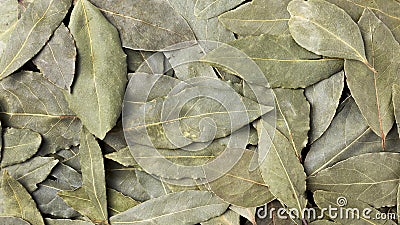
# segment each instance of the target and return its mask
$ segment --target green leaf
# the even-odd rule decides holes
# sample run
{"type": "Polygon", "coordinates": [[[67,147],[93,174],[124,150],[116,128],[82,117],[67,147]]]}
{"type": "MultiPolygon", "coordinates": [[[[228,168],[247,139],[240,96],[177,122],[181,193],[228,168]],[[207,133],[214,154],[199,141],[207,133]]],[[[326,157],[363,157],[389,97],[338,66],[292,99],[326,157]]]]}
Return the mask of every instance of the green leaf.
{"type": "MultiPolygon", "coordinates": [[[[376,136],[364,119],[360,111],[352,98],[347,98],[340,107],[338,113],[325,133],[315,142],[311,146],[311,148],[306,157],[304,164],[307,174],[314,175],[322,170],[350,157],[360,155],[365,153],[380,152],[382,151],[380,137],[376,136]]],[[[389,134],[386,141],[386,151],[395,152],[399,152],[398,147],[400,143],[396,130],[392,130],[389,134]]]]}
{"type": "Polygon", "coordinates": [[[288,23],[290,16],[286,8],[288,4],[291,0],[283,0],[279,1],[271,0],[254,0],[249,3],[247,3],[235,9],[225,13],[219,16],[219,21],[228,29],[240,35],[246,36],[251,35],[257,36],[263,34],[279,35],[288,33],[288,23]]]}
{"type": "Polygon", "coordinates": [[[56,87],[46,80],[41,74],[32,72],[21,72],[0,81],[0,117],[4,125],[10,127],[30,129],[41,134],[43,139],[43,142],[39,151],[40,155],[45,155],[49,153],[53,153],[57,150],[70,147],[79,143],[79,134],[81,127],[81,123],[77,118],[74,113],[70,110],[62,92],[56,87]]]}
{"type": "Polygon", "coordinates": [[[2,169],[7,170],[11,176],[12,176],[26,188],[30,193],[37,189],[37,184],[45,180],[50,173],[54,167],[59,161],[55,159],[50,157],[35,157],[23,163],[18,164],[10,166],[2,169]]]}
{"type": "Polygon", "coordinates": [[[198,191],[184,191],[182,192],[174,193],[163,196],[144,202],[122,213],[112,217],[110,219],[112,225],[125,224],[189,224],[194,224],[199,223],[220,215],[227,209],[228,205],[220,200],[220,199],[214,196],[210,192],[198,191]]]}
{"type": "Polygon", "coordinates": [[[61,219],[54,219],[46,218],[45,220],[47,225],[94,225],[93,223],[85,221],[79,220],[61,219]]]}
{"type": "Polygon", "coordinates": [[[123,47],[130,48],[130,49],[151,51],[164,50],[171,46],[182,42],[195,40],[193,33],[184,18],[183,18],[169,5],[167,1],[151,0],[141,0],[133,2],[112,2],[105,0],[92,0],[93,4],[97,6],[111,22],[120,32],[123,47]]]}
{"type": "MultiPolygon", "coordinates": [[[[307,201],[305,197],[306,185],[306,175],[302,166],[295,154],[292,146],[287,138],[283,134],[276,130],[274,137],[267,136],[267,134],[262,138],[272,139],[272,144],[266,157],[260,167],[265,182],[268,186],[271,193],[288,208],[294,208],[301,212],[306,205],[307,201]]],[[[302,213],[300,213],[301,217],[302,213]]]]}
{"type": "Polygon", "coordinates": [[[345,60],[345,71],[349,88],[353,96],[363,115],[374,132],[382,138],[382,144],[384,149],[385,138],[387,134],[393,126],[394,120],[391,90],[388,86],[398,81],[398,69],[400,64],[397,62],[396,58],[400,57],[400,45],[394,38],[390,30],[369,10],[365,10],[358,23],[365,43],[365,47],[368,61],[370,61],[377,72],[373,72],[360,62],[349,60],[345,60]]]}
{"type": "Polygon", "coordinates": [[[3,157],[1,161],[1,167],[6,167],[15,164],[23,162],[27,160],[33,156],[38,150],[42,140],[40,134],[27,129],[21,129],[9,128],[4,131],[3,137],[3,151],[2,155],[3,157]]]}
{"type": "Polygon", "coordinates": [[[108,211],[110,216],[114,216],[115,215],[123,212],[139,204],[141,202],[138,202],[127,196],[126,196],[119,192],[113,189],[107,189],[107,190],[108,211]]]}
{"type": "Polygon", "coordinates": [[[44,225],[43,219],[38,210],[35,203],[29,194],[22,185],[7,173],[7,171],[3,171],[2,176],[2,180],[0,192],[0,199],[1,197],[0,206],[0,214],[3,216],[13,216],[18,217],[32,224],[39,225],[44,225]]]}
{"type": "Polygon", "coordinates": [[[29,225],[31,224],[26,221],[22,219],[17,217],[5,216],[0,216],[0,222],[1,224],[14,225],[29,225]]]}
{"type": "MultiPolygon", "coordinates": [[[[382,213],[369,205],[363,202],[358,200],[354,197],[350,196],[344,196],[341,194],[332,192],[320,191],[315,191],[314,194],[314,199],[316,203],[320,209],[327,209],[330,207],[338,208],[341,212],[342,209],[345,212],[343,217],[337,216],[331,219],[340,224],[355,224],[353,225],[372,224],[397,224],[390,220],[379,219],[375,219],[377,215],[382,213]],[[363,213],[365,209],[369,209],[370,211],[369,215],[370,219],[364,217],[363,213]]],[[[330,213],[325,212],[328,217],[330,213]]]]}
{"type": "Polygon", "coordinates": [[[319,138],[324,133],[331,123],[335,115],[344,87],[344,72],[339,72],[329,78],[311,86],[305,89],[305,95],[307,99],[311,106],[311,120],[309,136],[310,143],[312,143],[319,138]]]}
{"type": "Polygon", "coordinates": [[[102,153],[100,148],[94,136],[85,129],[83,129],[81,135],[80,160],[82,174],[83,184],[83,188],[88,197],[88,198],[94,207],[93,212],[96,216],[90,219],[98,221],[108,221],[107,206],[106,188],[105,179],[105,173],[102,153]]]}
{"type": "Polygon", "coordinates": [[[376,208],[384,207],[388,207],[396,205],[396,197],[398,185],[400,179],[399,174],[400,169],[399,165],[400,155],[399,153],[379,152],[381,153],[369,153],[356,156],[340,162],[326,169],[321,171],[315,175],[308,178],[308,187],[310,191],[322,190],[340,193],[345,195],[352,196],[357,200],[362,201],[376,208]],[[379,193],[379,197],[377,199],[377,193],[379,193]]]}
{"type": "MultiPolygon", "coordinates": [[[[250,165],[254,152],[249,150],[246,150],[239,161],[234,165],[232,169],[225,173],[219,178],[208,183],[208,188],[219,197],[231,204],[242,207],[255,207],[260,206],[274,199],[275,198],[270,192],[261,175],[260,168],[249,172],[250,165]]],[[[221,173],[218,171],[214,171],[218,173],[221,173]]]]}
{"type": "Polygon", "coordinates": [[[310,104],[308,103],[304,94],[304,90],[300,89],[296,90],[284,89],[272,89],[275,96],[275,103],[277,110],[276,119],[276,129],[280,131],[286,138],[290,143],[295,152],[296,155],[300,160],[302,149],[306,146],[308,139],[307,135],[310,128],[310,104]]]}
{"type": "Polygon", "coordinates": [[[194,11],[195,16],[196,16],[203,19],[207,19],[218,16],[219,15],[239,5],[241,3],[245,1],[243,0],[196,0],[194,11]]]}
{"type": "MultiPolygon", "coordinates": [[[[298,45],[290,36],[282,36],[260,35],[262,36],[242,38],[234,41],[229,44],[242,51],[253,60],[254,60],[266,77],[269,83],[272,88],[280,87],[287,88],[303,88],[311,85],[317,82],[327,78],[331,75],[341,70],[343,66],[343,61],[339,59],[334,59],[324,58],[306,50],[298,45]]],[[[212,54],[217,54],[219,50],[224,51],[223,47],[212,52],[212,54]]],[[[223,57],[230,57],[230,55],[220,55],[223,57]]]]}
{"type": "Polygon", "coordinates": [[[62,23],[55,31],[51,39],[33,60],[33,62],[40,70],[43,74],[50,82],[54,84],[60,88],[70,91],[70,87],[72,84],[75,72],[76,49],[74,41],[72,36],[69,31],[67,27],[62,23]]]}
{"type": "Polygon", "coordinates": [[[127,72],[126,60],[126,56],[122,49],[118,33],[116,29],[107,20],[96,7],[86,0],[79,0],[72,11],[69,27],[76,42],[78,53],[78,62],[75,82],[72,88],[72,93],[66,96],[71,108],[78,116],[89,131],[102,140],[108,131],[115,125],[120,114],[122,105],[122,101],[127,80],[126,76],[127,72]]]}
{"type": "Polygon", "coordinates": [[[0,60],[0,79],[7,77],[18,69],[34,56],[35,54],[39,52],[62,21],[67,13],[71,4],[71,0],[36,0],[27,8],[22,17],[17,23],[10,34],[10,41],[7,42],[7,45],[0,60]]]}
{"type": "Polygon", "coordinates": [[[304,48],[317,54],[329,57],[334,57],[358,60],[369,66],[372,71],[373,69],[366,59],[363,40],[359,29],[357,25],[345,11],[335,5],[323,0],[311,0],[307,1],[299,0],[294,0],[288,4],[288,11],[290,12],[291,16],[289,23],[289,28],[292,35],[296,42],[304,48]]]}
{"type": "Polygon", "coordinates": [[[231,210],[227,210],[225,213],[220,216],[213,218],[205,222],[199,223],[202,225],[240,225],[240,215],[231,210]]]}

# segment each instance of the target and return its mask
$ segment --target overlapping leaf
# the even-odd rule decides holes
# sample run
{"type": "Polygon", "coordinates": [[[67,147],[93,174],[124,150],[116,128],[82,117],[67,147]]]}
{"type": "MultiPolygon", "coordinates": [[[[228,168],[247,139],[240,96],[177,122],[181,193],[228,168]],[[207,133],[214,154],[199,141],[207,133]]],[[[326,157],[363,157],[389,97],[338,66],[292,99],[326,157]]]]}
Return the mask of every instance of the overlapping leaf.
{"type": "Polygon", "coordinates": [[[127,80],[126,75],[127,71],[126,60],[126,56],[122,49],[118,33],[115,27],[112,26],[96,7],[86,0],[79,0],[73,10],[71,16],[69,27],[76,42],[78,53],[78,62],[75,82],[72,88],[72,93],[67,95],[67,99],[72,110],[77,114],[89,131],[102,140],[108,131],[115,125],[121,111],[121,105],[125,87],[127,80]]]}
{"type": "Polygon", "coordinates": [[[220,15],[220,14],[229,10],[235,7],[241,3],[245,1],[243,0],[197,0],[195,4],[194,11],[195,16],[205,19],[211,18],[220,15]]]}
{"type": "Polygon", "coordinates": [[[7,77],[18,69],[35,55],[46,43],[54,31],[60,24],[66,15],[71,4],[71,0],[38,0],[29,5],[29,6],[21,18],[10,33],[10,41],[8,41],[0,60],[0,79],[7,77]]]}

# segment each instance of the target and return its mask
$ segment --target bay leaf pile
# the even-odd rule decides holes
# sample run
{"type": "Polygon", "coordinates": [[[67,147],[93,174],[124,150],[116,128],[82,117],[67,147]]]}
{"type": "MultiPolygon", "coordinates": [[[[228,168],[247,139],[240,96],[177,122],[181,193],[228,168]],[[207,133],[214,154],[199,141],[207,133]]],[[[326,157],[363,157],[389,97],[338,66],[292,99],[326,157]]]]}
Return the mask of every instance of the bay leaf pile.
{"type": "Polygon", "coordinates": [[[400,204],[400,142],[398,129],[400,122],[400,0],[394,0],[80,0],[0,0],[0,184],[0,225],[80,225],[181,224],[224,225],[255,224],[397,224],[400,204]],[[369,209],[369,218],[334,216],[323,210],[332,207],[351,211],[369,209]],[[311,208],[317,215],[311,215],[311,208]]]}

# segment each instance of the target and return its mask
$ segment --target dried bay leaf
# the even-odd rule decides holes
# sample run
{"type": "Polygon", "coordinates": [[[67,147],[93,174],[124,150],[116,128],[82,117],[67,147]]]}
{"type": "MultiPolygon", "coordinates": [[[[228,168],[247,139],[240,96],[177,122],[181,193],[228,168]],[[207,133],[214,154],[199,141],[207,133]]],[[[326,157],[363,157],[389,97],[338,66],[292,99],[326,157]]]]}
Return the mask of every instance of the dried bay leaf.
{"type": "Polygon", "coordinates": [[[72,84],[75,72],[76,49],[75,45],[74,40],[67,27],[62,23],[55,31],[51,39],[39,53],[34,59],[33,62],[40,70],[43,74],[50,82],[54,84],[60,88],[70,91],[70,87],[72,84]]]}
{"type": "Polygon", "coordinates": [[[115,215],[123,212],[139,204],[141,203],[139,202],[138,202],[127,196],[126,196],[119,192],[113,189],[107,189],[107,190],[108,211],[110,216],[114,216],[115,215]]]}
{"type": "Polygon", "coordinates": [[[239,5],[241,3],[245,1],[243,0],[196,0],[194,11],[195,16],[196,16],[203,19],[207,19],[218,16],[219,15],[239,5]]]}
{"type": "MultiPolygon", "coordinates": [[[[282,36],[262,35],[257,37],[247,37],[231,42],[230,45],[237,48],[242,51],[258,64],[262,72],[263,72],[272,88],[280,87],[287,88],[303,88],[311,85],[319,81],[327,78],[331,75],[340,71],[343,66],[343,61],[339,59],[322,58],[314,53],[308,51],[301,47],[289,36],[282,36]]],[[[218,48],[212,53],[217,55],[218,48]]]]}
{"type": "Polygon", "coordinates": [[[4,144],[1,163],[1,167],[6,167],[15,164],[23,162],[30,158],[37,152],[42,141],[40,134],[27,129],[21,129],[9,128],[4,131],[3,137],[3,146],[4,144]]]}
{"type": "Polygon", "coordinates": [[[61,219],[55,219],[45,218],[46,224],[49,225],[94,225],[93,223],[86,221],[79,220],[61,219]]]}
{"type": "Polygon", "coordinates": [[[71,0],[37,0],[30,4],[21,18],[15,25],[10,35],[10,40],[4,50],[3,55],[0,60],[0,79],[3,79],[17,70],[35,55],[46,43],[54,31],[60,24],[64,18],[71,4],[71,0]]]}
{"type": "Polygon", "coordinates": [[[66,165],[71,167],[77,171],[81,171],[80,161],[79,156],[79,147],[72,147],[72,148],[59,151],[58,153],[57,151],[57,156],[63,157],[62,158],[61,162],[66,165]]]}
{"type": "Polygon", "coordinates": [[[102,140],[108,131],[115,125],[121,111],[122,101],[127,80],[126,76],[127,72],[126,60],[126,56],[122,49],[118,33],[116,29],[107,20],[96,7],[86,0],[79,0],[72,11],[69,27],[76,42],[78,53],[78,62],[75,82],[72,88],[72,94],[66,94],[69,105],[82,121],[89,131],[102,140]]]}
{"type": "Polygon", "coordinates": [[[220,215],[225,212],[229,205],[212,195],[210,192],[198,191],[184,191],[182,192],[174,193],[155,198],[140,204],[122,213],[112,217],[110,219],[112,225],[123,224],[167,224],[165,223],[174,224],[194,224],[199,223],[220,215]]]}
{"type": "Polygon", "coordinates": [[[254,151],[246,150],[239,161],[234,165],[232,169],[225,173],[219,178],[206,184],[210,190],[225,201],[236,206],[245,207],[255,207],[260,206],[271,201],[275,198],[270,192],[261,175],[260,169],[249,171],[251,160],[254,154],[254,151]]]}
{"type": "Polygon", "coordinates": [[[62,163],[59,163],[52,171],[51,176],[57,179],[58,182],[68,184],[70,187],[77,188],[82,186],[82,178],[81,174],[71,167],[62,163]]]}
{"type": "Polygon", "coordinates": [[[276,120],[276,129],[280,131],[290,142],[295,152],[296,156],[300,159],[302,150],[306,145],[308,141],[308,137],[307,135],[310,128],[310,104],[308,103],[304,94],[304,90],[300,89],[295,90],[287,89],[272,89],[275,96],[275,104],[277,109],[276,120]]]}
{"type": "Polygon", "coordinates": [[[315,175],[308,178],[308,187],[311,191],[322,190],[333,192],[342,193],[346,195],[353,196],[357,200],[362,201],[376,208],[396,205],[397,197],[396,198],[399,180],[399,169],[400,153],[379,152],[381,153],[369,153],[356,156],[349,158],[321,171],[315,175]],[[376,193],[380,193],[378,199],[376,193]]]}
{"type": "Polygon", "coordinates": [[[271,0],[254,0],[249,3],[244,4],[236,9],[227,12],[219,16],[219,21],[228,29],[237,34],[245,36],[252,35],[257,36],[263,34],[281,35],[289,32],[287,23],[289,22],[290,15],[286,8],[288,4],[291,0],[283,0],[279,1],[271,0]]]}
{"type": "MultiPolygon", "coordinates": [[[[311,146],[311,148],[304,161],[304,166],[308,175],[315,175],[320,171],[337,163],[348,158],[366,153],[378,152],[382,152],[380,137],[376,136],[366,122],[356,104],[352,98],[348,98],[341,105],[337,115],[333,120],[330,126],[322,136],[315,142],[311,146]]],[[[393,152],[398,152],[398,146],[400,143],[396,130],[392,130],[389,134],[386,140],[386,151],[393,152]]]]}
{"type": "Polygon", "coordinates": [[[0,216],[0,224],[15,225],[29,225],[31,224],[26,221],[22,219],[17,217],[5,216],[0,216]]]}
{"type": "Polygon", "coordinates": [[[18,19],[18,1],[12,0],[1,0],[0,3],[1,8],[0,11],[2,16],[0,19],[0,35],[2,35],[6,32],[11,28],[12,28],[18,19]]]}
{"type": "Polygon", "coordinates": [[[74,188],[67,184],[63,182],[54,181],[49,179],[38,185],[38,189],[33,192],[32,196],[37,203],[38,207],[42,213],[54,216],[58,218],[71,218],[79,216],[80,214],[72,208],[67,205],[63,200],[57,193],[63,191],[68,191],[66,190],[72,191],[74,188]]]}
{"type": "Polygon", "coordinates": [[[291,15],[289,22],[289,30],[296,42],[301,46],[310,51],[323,56],[357,60],[362,62],[372,70],[374,70],[372,66],[369,63],[365,55],[364,44],[360,31],[357,25],[345,11],[335,5],[323,0],[311,0],[309,1],[295,0],[288,4],[288,10],[291,15]]]}
{"type": "Polygon", "coordinates": [[[103,215],[99,212],[97,207],[98,207],[96,203],[91,201],[85,190],[86,189],[82,187],[72,191],[65,190],[60,192],[58,192],[58,194],[68,206],[72,207],[75,210],[81,214],[87,217],[92,221],[104,222],[103,220],[99,220],[95,218],[102,218],[103,215]]]}
{"type": "MultiPolygon", "coordinates": [[[[372,218],[377,218],[377,214],[380,214],[381,212],[371,207],[367,204],[351,196],[344,196],[341,194],[332,192],[320,191],[316,191],[314,194],[314,198],[316,203],[320,209],[331,207],[336,207],[342,210],[346,210],[348,214],[348,218],[342,218],[339,216],[335,218],[330,218],[340,224],[350,224],[354,225],[373,224],[397,224],[392,221],[384,219],[379,219],[377,220],[372,218]],[[363,217],[362,212],[366,209],[370,209],[369,215],[370,219],[363,217]],[[346,199],[346,205],[338,205],[338,199],[346,199]],[[357,214],[355,212],[355,208],[360,213],[358,214],[359,218],[357,218],[357,214]]],[[[325,212],[326,215],[329,216],[328,213],[325,212]]]]}
{"type": "Polygon", "coordinates": [[[143,187],[150,198],[150,199],[155,198],[168,194],[172,192],[168,186],[170,186],[168,184],[163,181],[163,179],[147,173],[143,171],[135,170],[136,177],[141,186],[143,187]]]}
{"type": "Polygon", "coordinates": [[[256,225],[256,219],[255,217],[256,213],[256,209],[258,208],[243,208],[231,205],[229,208],[231,210],[250,221],[253,225],[256,225]]]}
{"type": "Polygon", "coordinates": [[[399,131],[400,127],[400,86],[398,84],[394,84],[392,88],[393,89],[392,98],[394,110],[395,119],[396,119],[397,128],[399,131]]]}
{"type": "Polygon", "coordinates": [[[3,216],[13,216],[18,217],[32,224],[39,225],[44,225],[43,219],[33,200],[29,194],[24,187],[4,170],[2,174],[2,179],[0,191],[0,199],[1,197],[0,206],[0,214],[3,216]]]}
{"type": "Polygon", "coordinates": [[[15,178],[19,182],[30,192],[32,192],[37,189],[37,184],[45,180],[55,166],[59,161],[55,159],[50,157],[35,157],[23,163],[17,164],[3,168],[3,170],[7,170],[9,174],[15,178]]]}
{"type": "Polygon", "coordinates": [[[240,215],[231,210],[227,210],[225,213],[220,216],[213,218],[205,222],[199,223],[202,225],[240,225],[240,215]]]}
{"type": "Polygon", "coordinates": [[[97,6],[100,10],[120,32],[122,43],[124,47],[136,50],[156,51],[166,49],[166,48],[179,43],[189,41],[194,41],[195,38],[191,29],[186,22],[166,1],[158,0],[153,0],[127,1],[113,2],[105,0],[92,0],[93,4],[97,6]]]}
{"type": "Polygon", "coordinates": [[[272,139],[272,144],[267,154],[265,159],[261,164],[260,168],[265,182],[268,186],[271,193],[288,208],[295,208],[300,212],[300,216],[302,216],[302,210],[306,207],[307,201],[305,196],[306,186],[306,175],[302,166],[295,154],[292,146],[287,138],[283,134],[276,130],[274,137],[270,137],[267,133],[259,138],[272,139]]]}
{"type": "Polygon", "coordinates": [[[316,140],[326,131],[335,115],[344,87],[344,73],[343,71],[336,74],[325,80],[323,80],[305,89],[305,95],[311,107],[311,120],[309,138],[311,144],[316,140]]]}
{"type": "Polygon", "coordinates": [[[81,123],[74,113],[70,110],[62,92],[56,87],[46,80],[41,74],[32,72],[21,72],[0,81],[0,104],[1,108],[0,117],[5,126],[30,129],[41,134],[43,138],[43,142],[39,151],[41,155],[52,153],[59,149],[68,148],[73,145],[77,145],[79,140],[79,133],[81,129],[81,123]],[[38,90],[33,93],[32,90],[38,90]]]}
{"type": "Polygon", "coordinates": [[[122,165],[127,167],[132,166],[136,166],[138,165],[134,158],[133,157],[128,147],[125,147],[125,148],[118,150],[120,151],[115,152],[105,155],[105,157],[114,161],[122,165]]]}
{"type": "Polygon", "coordinates": [[[374,73],[363,64],[353,60],[345,60],[345,71],[348,85],[354,99],[359,107],[361,112],[374,132],[382,138],[384,148],[385,137],[392,127],[394,122],[392,99],[391,93],[392,91],[388,86],[398,81],[398,73],[400,68],[400,64],[397,62],[396,58],[400,57],[400,45],[394,38],[390,30],[369,10],[365,10],[358,23],[365,43],[365,47],[368,61],[372,62],[372,66],[377,70],[374,73]]]}
{"type": "Polygon", "coordinates": [[[108,221],[107,206],[106,188],[105,177],[105,173],[102,153],[100,148],[94,136],[85,129],[83,129],[81,135],[80,160],[82,174],[83,184],[83,189],[87,195],[88,198],[95,208],[91,211],[95,216],[90,219],[97,221],[108,221]]]}

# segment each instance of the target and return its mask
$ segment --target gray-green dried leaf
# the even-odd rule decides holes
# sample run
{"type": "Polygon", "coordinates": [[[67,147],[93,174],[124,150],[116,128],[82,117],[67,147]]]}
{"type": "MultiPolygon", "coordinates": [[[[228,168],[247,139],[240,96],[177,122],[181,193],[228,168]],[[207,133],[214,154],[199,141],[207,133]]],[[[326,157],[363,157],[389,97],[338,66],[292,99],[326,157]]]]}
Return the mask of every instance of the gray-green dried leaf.
{"type": "Polygon", "coordinates": [[[256,225],[256,216],[255,218],[256,210],[258,208],[244,208],[231,205],[229,208],[230,209],[238,214],[243,217],[250,221],[253,225],[256,225]]]}
{"type": "Polygon", "coordinates": [[[13,225],[31,225],[30,223],[22,219],[17,217],[5,216],[0,216],[0,224],[13,225]]]}
{"type": "Polygon", "coordinates": [[[307,201],[305,197],[306,185],[306,175],[303,167],[299,161],[290,142],[283,134],[276,130],[274,137],[272,137],[265,135],[260,138],[272,139],[272,144],[266,157],[260,167],[265,182],[268,186],[271,193],[286,206],[289,208],[296,208],[302,217],[302,209],[306,207],[307,201]]]}
{"type": "Polygon", "coordinates": [[[8,41],[0,60],[0,79],[7,77],[21,67],[37,53],[39,52],[62,21],[67,13],[71,4],[71,0],[37,0],[30,4],[13,29],[10,35],[10,40],[8,41]]]}
{"type": "Polygon", "coordinates": [[[39,133],[26,129],[21,129],[9,128],[4,131],[3,137],[3,150],[2,154],[1,167],[6,167],[15,164],[23,162],[27,160],[33,156],[38,150],[41,143],[42,139],[39,133]]]}
{"type": "Polygon", "coordinates": [[[81,135],[81,145],[79,150],[83,184],[83,188],[94,208],[92,213],[97,215],[90,219],[97,221],[108,221],[107,206],[106,186],[105,179],[105,172],[104,168],[102,152],[94,136],[85,129],[83,129],[81,135]]]}
{"type": "Polygon", "coordinates": [[[385,137],[392,128],[394,121],[392,98],[392,89],[387,87],[398,81],[398,75],[400,70],[400,64],[397,60],[400,56],[400,45],[394,38],[391,32],[383,22],[378,19],[368,8],[364,12],[358,23],[365,45],[367,60],[371,62],[376,72],[369,70],[368,67],[358,61],[350,60],[345,60],[345,71],[348,85],[354,99],[359,107],[361,112],[374,132],[382,138],[384,148],[385,137]]]}
{"type": "MultiPolygon", "coordinates": [[[[343,60],[337,59],[322,58],[319,56],[301,47],[289,36],[282,36],[262,35],[255,37],[248,37],[239,39],[229,43],[231,45],[244,52],[249,57],[256,62],[266,77],[269,83],[272,88],[278,87],[289,88],[303,88],[311,85],[317,82],[327,78],[331,75],[340,71],[343,67],[343,60]]],[[[221,57],[230,57],[230,55],[224,55],[221,51],[221,57]]],[[[212,54],[217,54],[218,49],[216,49],[212,54]]],[[[220,48],[222,52],[224,48],[220,48]]]]}
{"type": "Polygon", "coordinates": [[[72,207],[75,210],[81,214],[89,218],[91,221],[104,222],[103,220],[98,220],[95,218],[101,218],[103,215],[99,213],[97,206],[97,204],[91,201],[84,188],[78,188],[78,189],[71,191],[67,191],[69,190],[58,192],[58,194],[68,206],[72,207]]]}
{"type": "Polygon", "coordinates": [[[240,215],[235,212],[231,210],[227,210],[225,213],[220,216],[213,218],[205,222],[199,223],[202,225],[240,225],[240,215]]]}
{"type": "Polygon", "coordinates": [[[122,165],[127,167],[132,166],[138,166],[137,162],[136,162],[131,153],[128,147],[125,147],[125,148],[118,150],[120,151],[115,152],[105,155],[105,159],[106,158],[110,159],[122,165]]]}
{"type": "Polygon", "coordinates": [[[307,1],[299,0],[294,0],[288,4],[288,11],[290,12],[291,16],[289,23],[289,28],[290,32],[297,43],[306,49],[315,53],[324,56],[358,60],[370,66],[366,58],[365,53],[363,40],[359,29],[357,25],[347,13],[339,7],[324,0],[311,0],[307,1]]]}
{"type": "Polygon", "coordinates": [[[3,171],[2,175],[2,179],[0,191],[0,199],[1,197],[0,206],[0,214],[3,216],[13,216],[21,218],[31,224],[40,225],[44,225],[43,219],[33,200],[29,194],[23,186],[17,181],[6,172],[8,171],[3,171]]]}
{"type": "Polygon", "coordinates": [[[234,165],[232,169],[225,173],[219,178],[206,184],[210,190],[225,201],[231,204],[242,207],[256,207],[267,203],[275,198],[270,192],[261,175],[261,172],[259,168],[249,172],[251,159],[255,153],[249,150],[246,150],[239,161],[234,165]]]}
{"type": "Polygon", "coordinates": [[[79,160],[79,147],[73,147],[69,149],[59,150],[61,151],[57,152],[57,155],[62,157],[63,159],[60,161],[63,163],[71,167],[77,171],[81,171],[81,168],[79,160]]]}
{"type": "MultiPolygon", "coordinates": [[[[380,137],[376,136],[366,122],[356,104],[352,98],[347,98],[342,104],[336,116],[333,120],[330,126],[322,136],[315,142],[311,146],[311,148],[305,159],[304,166],[308,175],[315,175],[320,171],[350,157],[360,155],[366,153],[378,152],[382,151],[380,137]]],[[[399,152],[398,147],[400,143],[396,130],[392,130],[389,134],[386,140],[386,151],[395,152],[399,152]]]]}
{"type": "Polygon", "coordinates": [[[122,105],[122,101],[127,80],[127,73],[126,56],[122,49],[118,33],[115,27],[112,26],[96,7],[86,0],[79,0],[76,4],[72,12],[69,27],[76,42],[78,53],[78,62],[76,74],[76,79],[72,88],[72,94],[65,94],[71,108],[78,116],[89,131],[102,140],[108,131],[115,125],[120,114],[122,105]]]}
{"type": "MultiPolygon", "coordinates": [[[[18,1],[14,0],[1,0],[0,3],[0,14],[2,15],[0,19],[0,36],[7,32],[10,29],[14,26],[18,19],[18,1]]],[[[1,55],[1,51],[0,49],[0,53],[1,55]]]]}
{"type": "Polygon", "coordinates": [[[324,133],[331,123],[335,115],[342,93],[344,86],[344,72],[339,72],[329,78],[311,86],[305,89],[305,95],[311,107],[311,121],[310,125],[309,140],[311,144],[320,137],[324,133]]]}
{"type": "Polygon", "coordinates": [[[203,19],[207,19],[218,16],[219,15],[237,6],[241,3],[245,1],[246,0],[196,0],[194,11],[195,16],[196,16],[203,19]]]}
{"type": "Polygon", "coordinates": [[[393,103],[395,119],[396,119],[397,128],[399,131],[400,125],[400,85],[396,84],[394,84],[393,87],[392,99],[393,103]]]}
{"type": "Polygon", "coordinates": [[[59,161],[51,157],[35,157],[23,163],[17,164],[3,168],[3,170],[7,170],[11,176],[12,176],[26,188],[30,193],[37,189],[37,184],[45,180],[55,166],[59,161]]]}
{"type": "MultiPolygon", "coordinates": [[[[343,194],[336,193],[332,192],[320,191],[316,191],[313,196],[316,203],[320,209],[326,209],[329,207],[333,207],[337,208],[341,210],[345,210],[348,215],[348,217],[343,218],[339,216],[329,218],[340,224],[346,224],[359,225],[372,224],[376,225],[381,224],[388,224],[392,225],[397,224],[392,221],[387,219],[373,219],[378,218],[377,215],[383,213],[365,203],[356,199],[356,197],[352,195],[343,196],[343,194]],[[371,218],[365,218],[362,214],[366,209],[370,209],[368,215],[371,218]],[[339,200],[344,202],[338,202],[339,200]]],[[[325,211],[325,215],[329,217],[329,213],[325,211]]]]}
{"type": "Polygon", "coordinates": [[[55,219],[45,218],[46,224],[49,225],[94,225],[93,223],[86,221],[79,220],[61,219],[55,219]]]}
{"type": "Polygon", "coordinates": [[[82,178],[81,174],[71,167],[62,163],[59,163],[52,171],[51,176],[57,179],[58,182],[67,184],[69,186],[74,188],[74,189],[82,186],[82,178]]]}
{"type": "Polygon", "coordinates": [[[220,215],[225,212],[229,205],[225,203],[218,198],[214,196],[209,192],[199,191],[184,191],[182,192],[174,193],[155,198],[140,204],[122,213],[112,217],[110,219],[112,225],[123,224],[172,224],[170,225],[178,224],[182,225],[185,224],[189,225],[199,223],[220,215]]]}
{"type": "Polygon", "coordinates": [[[166,48],[179,43],[187,41],[194,41],[195,38],[191,29],[183,18],[169,5],[167,1],[154,0],[124,1],[114,2],[103,0],[92,0],[93,4],[99,8],[115,27],[117,27],[120,32],[123,47],[130,48],[136,50],[156,51],[166,49],[166,48]]]}
{"type": "Polygon", "coordinates": [[[379,152],[381,153],[368,153],[349,158],[321,171],[315,175],[308,178],[308,187],[310,191],[322,190],[340,193],[350,196],[354,196],[356,200],[362,201],[376,208],[394,206],[397,202],[397,191],[400,178],[400,168],[399,164],[400,158],[400,153],[379,152]],[[378,199],[376,193],[380,193],[378,199]]]}
{"type": "Polygon", "coordinates": [[[75,72],[76,49],[75,45],[74,40],[67,27],[62,23],[55,31],[49,42],[45,46],[34,59],[33,62],[40,70],[43,74],[50,82],[63,89],[69,91],[73,81],[75,72]]]}
{"type": "Polygon", "coordinates": [[[397,41],[400,41],[400,30],[398,27],[400,20],[400,2],[396,0],[375,0],[371,1],[357,0],[327,0],[330,2],[337,5],[348,13],[352,17],[354,21],[358,21],[364,10],[367,8],[373,11],[379,19],[383,21],[393,33],[397,41]]]}
{"type": "Polygon", "coordinates": [[[135,171],[135,172],[137,180],[144,189],[150,198],[155,198],[168,194],[172,192],[169,188],[167,183],[164,182],[162,178],[155,177],[155,176],[142,171],[136,170],[135,171]]]}
{"type": "Polygon", "coordinates": [[[32,195],[36,202],[40,211],[45,214],[51,215],[57,218],[71,218],[79,216],[80,214],[72,208],[67,205],[63,200],[57,193],[63,191],[67,190],[72,191],[74,188],[67,184],[63,182],[55,181],[49,179],[38,185],[38,189],[33,192],[32,195]]]}
{"type": "Polygon", "coordinates": [[[11,127],[30,129],[41,134],[43,139],[42,145],[39,151],[40,155],[45,155],[49,153],[53,153],[57,150],[70,147],[79,143],[79,133],[81,129],[81,123],[72,111],[68,107],[68,105],[61,90],[46,80],[41,74],[32,72],[21,72],[0,81],[0,105],[1,109],[0,116],[4,125],[11,127]]]}
{"type": "Polygon", "coordinates": [[[275,96],[275,104],[277,109],[276,116],[276,129],[280,131],[289,141],[293,148],[297,157],[300,159],[302,150],[306,145],[308,141],[308,133],[310,129],[310,105],[307,100],[304,94],[304,90],[302,89],[293,90],[289,89],[272,89],[275,96]]]}
{"type": "Polygon", "coordinates": [[[254,0],[249,3],[244,4],[238,8],[225,13],[219,16],[219,21],[228,29],[240,35],[246,36],[249,35],[253,35],[257,36],[263,34],[281,35],[289,33],[287,24],[289,20],[290,15],[286,8],[288,4],[291,0],[283,0],[279,1],[271,0],[254,0]]]}
{"type": "Polygon", "coordinates": [[[107,193],[108,211],[110,216],[113,216],[123,212],[139,204],[141,203],[139,202],[138,202],[127,196],[126,196],[119,192],[113,189],[107,189],[107,193]]]}

